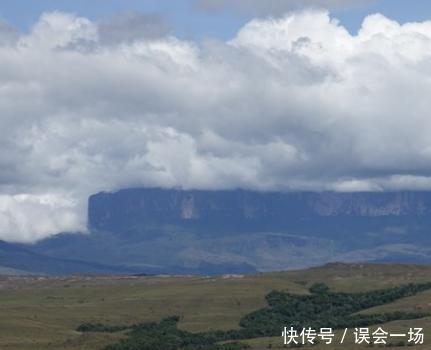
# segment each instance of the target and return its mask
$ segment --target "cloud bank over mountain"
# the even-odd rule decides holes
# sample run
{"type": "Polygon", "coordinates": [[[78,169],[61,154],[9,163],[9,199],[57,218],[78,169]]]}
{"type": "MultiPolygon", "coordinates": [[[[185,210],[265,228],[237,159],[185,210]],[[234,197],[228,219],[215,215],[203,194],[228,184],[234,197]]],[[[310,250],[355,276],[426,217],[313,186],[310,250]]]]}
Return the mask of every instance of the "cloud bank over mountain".
{"type": "Polygon", "coordinates": [[[353,36],[325,11],[302,11],[277,19],[252,20],[229,42],[210,40],[200,43],[183,41],[169,35],[159,20],[142,17],[117,18],[112,24],[98,23],[68,13],[45,13],[28,33],[18,33],[6,24],[0,25],[0,220],[0,238],[12,241],[31,241],[63,231],[85,230],[87,196],[94,192],[136,186],[152,186],[214,189],[239,187],[266,190],[332,190],[341,191],[417,189],[431,189],[431,31],[431,22],[399,24],[378,14],[366,17],[357,36],[353,36]],[[130,34],[126,28],[130,18],[132,23],[130,34]]]}

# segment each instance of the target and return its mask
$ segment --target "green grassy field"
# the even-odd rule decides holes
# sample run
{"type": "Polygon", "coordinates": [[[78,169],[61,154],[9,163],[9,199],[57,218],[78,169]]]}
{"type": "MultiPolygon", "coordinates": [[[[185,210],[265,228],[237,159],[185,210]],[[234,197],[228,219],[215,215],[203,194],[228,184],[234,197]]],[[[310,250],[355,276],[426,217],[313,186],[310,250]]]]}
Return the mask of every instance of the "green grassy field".
{"type": "MultiPolygon", "coordinates": [[[[79,333],[74,330],[84,322],[118,325],[139,323],[145,321],[157,321],[166,316],[181,315],[180,328],[193,332],[237,328],[239,319],[248,313],[265,306],[265,294],[275,289],[304,294],[313,283],[324,282],[334,291],[357,292],[396,286],[410,282],[431,282],[431,267],[407,265],[354,265],[334,264],[320,268],[298,271],[260,274],[251,276],[228,276],[213,278],[187,276],[183,277],[135,277],[125,278],[103,277],[80,277],[61,279],[15,278],[0,278],[0,349],[24,350],[29,349],[47,350],[52,349],[100,349],[120,338],[122,334],[90,333],[79,333]]],[[[366,311],[370,313],[390,311],[410,311],[431,312],[431,290],[396,302],[366,311]]],[[[431,317],[418,320],[392,322],[383,326],[386,331],[406,332],[410,327],[423,327],[426,331],[425,345],[408,348],[431,349],[431,317]]],[[[248,342],[254,349],[282,349],[282,338],[253,339],[248,342]]],[[[312,349],[352,349],[369,347],[346,345],[317,345],[312,349]]]]}

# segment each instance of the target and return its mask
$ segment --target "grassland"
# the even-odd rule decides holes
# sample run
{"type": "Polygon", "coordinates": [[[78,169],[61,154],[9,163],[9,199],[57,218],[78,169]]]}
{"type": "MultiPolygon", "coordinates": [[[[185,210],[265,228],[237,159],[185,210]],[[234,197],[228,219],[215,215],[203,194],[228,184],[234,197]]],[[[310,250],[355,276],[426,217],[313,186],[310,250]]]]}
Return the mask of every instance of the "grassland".
{"type": "MultiPolygon", "coordinates": [[[[265,306],[265,295],[275,289],[301,294],[307,293],[310,286],[317,282],[323,282],[336,291],[355,292],[392,287],[411,282],[431,282],[431,267],[407,265],[354,265],[334,264],[325,267],[300,271],[261,274],[250,276],[197,277],[193,276],[173,277],[130,277],[126,278],[104,277],[80,277],[51,279],[41,278],[0,278],[0,349],[26,350],[31,349],[49,350],[53,349],[82,350],[97,350],[117,340],[122,334],[79,333],[75,331],[76,327],[85,322],[117,325],[138,323],[145,321],[157,321],[166,316],[181,315],[180,328],[194,332],[220,329],[225,330],[237,328],[239,319],[246,314],[265,306]]],[[[366,311],[370,313],[390,311],[410,311],[431,312],[431,292],[424,293],[366,311]]],[[[427,331],[425,345],[408,349],[431,349],[431,317],[419,320],[392,322],[384,326],[386,330],[404,332],[410,327],[422,327],[427,331]]],[[[254,350],[267,349],[271,343],[273,349],[282,349],[281,338],[252,339],[248,342],[254,350]]],[[[315,346],[314,349],[347,349],[364,348],[352,345],[315,346]]]]}

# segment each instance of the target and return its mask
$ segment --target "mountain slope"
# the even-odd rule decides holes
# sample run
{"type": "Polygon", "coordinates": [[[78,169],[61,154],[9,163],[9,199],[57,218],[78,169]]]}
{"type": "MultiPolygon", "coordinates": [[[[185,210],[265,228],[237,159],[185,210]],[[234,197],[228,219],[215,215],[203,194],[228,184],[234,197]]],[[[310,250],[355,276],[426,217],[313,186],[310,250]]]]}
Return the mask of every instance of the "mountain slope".
{"type": "Polygon", "coordinates": [[[37,274],[60,275],[79,273],[97,273],[101,274],[122,273],[130,273],[134,271],[128,268],[108,266],[100,264],[59,258],[50,257],[35,253],[21,247],[0,241],[0,271],[3,274],[37,274]]]}

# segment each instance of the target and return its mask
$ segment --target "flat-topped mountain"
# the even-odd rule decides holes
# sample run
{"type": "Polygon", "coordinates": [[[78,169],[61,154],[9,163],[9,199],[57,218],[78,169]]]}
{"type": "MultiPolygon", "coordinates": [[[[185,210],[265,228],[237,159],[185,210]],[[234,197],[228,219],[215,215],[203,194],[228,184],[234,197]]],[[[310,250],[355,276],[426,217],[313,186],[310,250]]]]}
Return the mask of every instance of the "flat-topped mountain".
{"type": "Polygon", "coordinates": [[[362,192],[358,193],[310,192],[267,193],[242,190],[209,191],[150,188],[127,189],[116,192],[95,194],[89,198],[88,219],[89,234],[62,234],[25,248],[41,255],[125,268],[144,273],[194,273],[213,274],[296,269],[333,262],[403,262],[426,263],[431,262],[431,192],[362,192]]]}
{"type": "Polygon", "coordinates": [[[406,216],[416,217],[431,216],[431,192],[360,192],[356,193],[316,192],[291,192],[283,193],[267,192],[269,193],[240,190],[209,191],[150,188],[148,189],[127,189],[112,193],[103,192],[90,197],[89,202],[88,221],[90,229],[105,230],[116,230],[147,223],[166,223],[192,221],[203,223],[207,222],[226,225],[251,222],[258,223],[272,223],[278,227],[283,224],[299,218],[304,219],[311,219],[315,217],[386,217],[393,216],[397,217],[406,216]]]}

